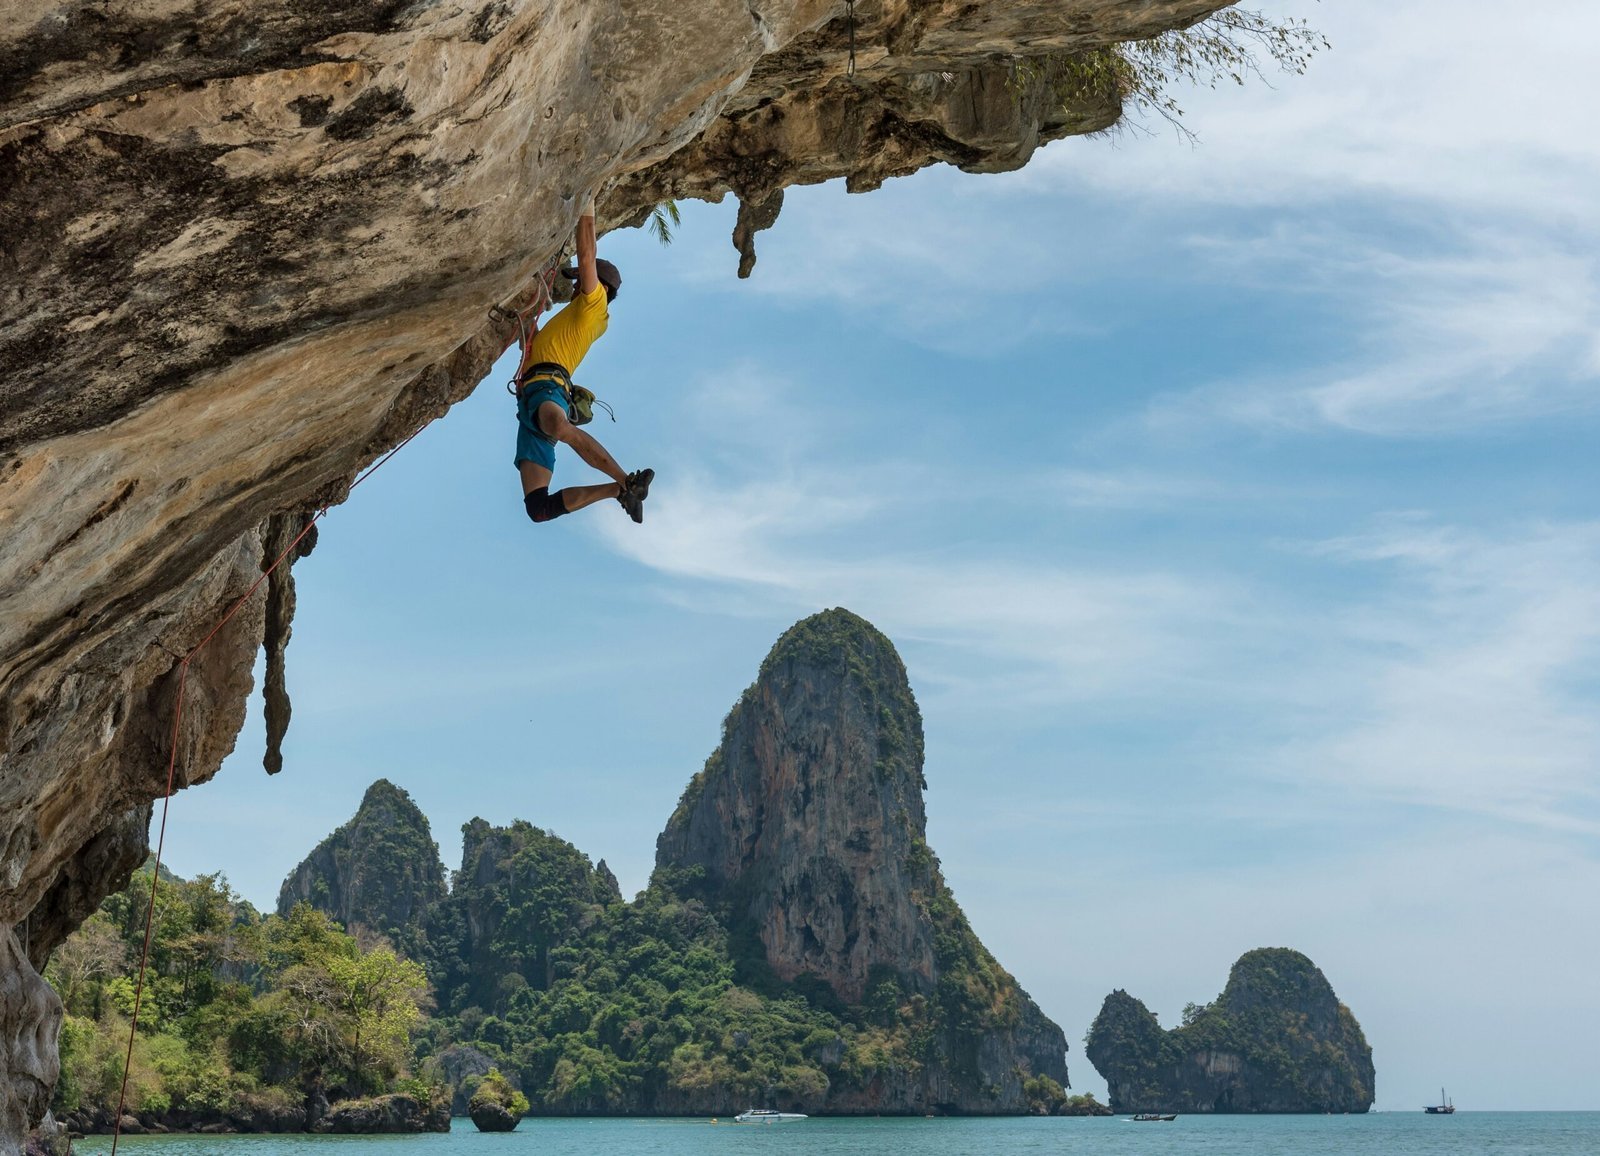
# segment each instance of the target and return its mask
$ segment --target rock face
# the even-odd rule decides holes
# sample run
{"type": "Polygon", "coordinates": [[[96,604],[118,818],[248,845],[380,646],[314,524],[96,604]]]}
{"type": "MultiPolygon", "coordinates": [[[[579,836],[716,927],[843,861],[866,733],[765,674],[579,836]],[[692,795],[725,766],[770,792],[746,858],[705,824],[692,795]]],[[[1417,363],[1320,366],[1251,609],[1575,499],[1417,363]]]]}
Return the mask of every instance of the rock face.
{"type": "Polygon", "coordinates": [[[346,1100],[335,1105],[312,1126],[312,1132],[332,1134],[375,1134],[445,1132],[451,1130],[448,1102],[429,1105],[405,1094],[392,1094],[361,1100],[346,1100]]]}
{"type": "Polygon", "coordinates": [[[1187,1011],[1184,1025],[1166,1032],[1142,1003],[1120,989],[1107,997],[1089,1033],[1085,1054],[1108,1083],[1112,1110],[1119,1112],[1243,1113],[1365,1113],[1373,1103],[1375,1080],[1371,1049],[1350,1010],[1340,1003],[1320,970],[1303,954],[1282,948],[1248,951],[1233,967],[1225,990],[1214,1003],[1187,1011]]]}
{"type": "Polygon", "coordinates": [[[471,1109],[470,1116],[477,1129],[482,1132],[509,1132],[514,1130],[521,1119],[499,1104],[476,1104],[471,1109]]]}
{"type": "Polygon", "coordinates": [[[932,924],[924,909],[930,857],[924,844],[922,723],[899,656],[888,638],[848,611],[834,610],[804,620],[782,636],[763,664],[759,677],[727,716],[722,744],[694,779],[657,843],[657,867],[701,869],[712,894],[734,896],[756,929],[770,966],[786,981],[808,972],[828,982],[846,1002],[861,1002],[873,967],[887,964],[911,979],[914,989],[928,994],[936,982],[932,924]]]}
{"type": "Polygon", "coordinates": [[[24,1136],[45,1117],[59,1072],[57,1042],[64,1014],[59,998],[28,962],[14,933],[0,929],[0,1151],[19,1151],[24,1136]]]}
{"type": "Polygon", "coordinates": [[[431,908],[444,900],[446,892],[439,852],[428,821],[406,792],[382,778],[369,787],[354,817],[324,840],[285,880],[278,899],[278,914],[285,915],[299,902],[307,902],[349,928],[364,927],[383,934],[411,957],[420,959],[424,919],[431,908]]]}
{"type": "Polygon", "coordinates": [[[850,612],[837,608],[801,621],[779,640],[725,723],[723,742],[690,784],[657,844],[657,871],[692,880],[709,902],[729,909],[733,936],[752,932],[780,980],[821,979],[846,1003],[858,1004],[887,975],[942,1007],[946,1024],[917,1071],[906,1070],[860,1093],[841,1089],[828,1100],[829,1111],[898,1111],[1013,1112],[1025,1110],[1021,1083],[1031,1074],[1067,1084],[1065,1037],[978,942],[945,884],[925,835],[922,725],[901,660],[887,637],[850,612]],[[975,974],[998,976],[988,1009],[958,1009],[975,974]],[[953,1021],[994,1015],[970,1036],[948,1028],[953,1021]]]}
{"type": "Polygon", "coordinates": [[[843,0],[496,0],[467,4],[262,1],[246,11],[220,0],[141,0],[95,9],[25,1],[0,27],[0,561],[0,930],[27,921],[34,964],[125,877],[126,838],[163,790],[175,738],[177,788],[214,775],[242,724],[256,648],[271,643],[272,742],[287,722],[280,653],[288,635],[286,583],[256,595],[213,636],[224,611],[253,586],[288,520],[343,499],[356,472],[467,394],[513,337],[510,323],[486,321],[487,305],[518,299],[568,235],[585,195],[599,193],[603,226],[636,223],[664,198],[741,196],[752,205],[740,249],[772,216],[782,186],[844,176],[857,191],[938,160],[981,172],[1021,166],[1042,141],[1111,124],[1118,95],[1078,83],[1086,53],[1203,18],[1223,0],[893,0],[855,7],[856,70],[847,77],[850,26],[843,0]],[[178,685],[185,687],[183,725],[173,734],[178,685]],[[87,862],[86,847],[123,848],[87,862]]]}
{"type": "Polygon", "coordinates": [[[454,1117],[469,1115],[471,1090],[467,1080],[472,1077],[483,1077],[495,1068],[494,1061],[482,1051],[466,1045],[453,1044],[438,1053],[432,1062],[431,1075],[451,1090],[450,1114],[454,1117]]]}

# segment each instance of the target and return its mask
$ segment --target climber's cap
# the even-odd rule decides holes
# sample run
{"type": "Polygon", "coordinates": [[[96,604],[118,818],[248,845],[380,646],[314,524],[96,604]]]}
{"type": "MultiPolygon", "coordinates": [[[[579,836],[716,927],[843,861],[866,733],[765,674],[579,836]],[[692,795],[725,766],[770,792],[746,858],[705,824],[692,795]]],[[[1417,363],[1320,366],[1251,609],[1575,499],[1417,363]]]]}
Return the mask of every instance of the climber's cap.
{"type": "MultiPolygon", "coordinates": [[[[608,293],[608,300],[613,300],[620,288],[621,280],[620,273],[614,263],[602,258],[597,258],[595,263],[598,281],[607,287],[608,293]]],[[[561,269],[562,274],[569,279],[576,281],[579,275],[576,267],[561,269]]]]}

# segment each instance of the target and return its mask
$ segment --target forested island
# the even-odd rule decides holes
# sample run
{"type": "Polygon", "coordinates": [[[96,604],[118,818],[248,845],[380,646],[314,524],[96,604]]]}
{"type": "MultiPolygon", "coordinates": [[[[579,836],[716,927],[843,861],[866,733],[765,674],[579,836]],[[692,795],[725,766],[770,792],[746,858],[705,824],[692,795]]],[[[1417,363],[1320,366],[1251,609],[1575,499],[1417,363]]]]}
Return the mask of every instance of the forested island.
{"type": "MultiPolygon", "coordinates": [[[[466,824],[461,868],[447,880],[428,822],[404,791],[383,779],[371,785],[358,811],[286,878],[276,912],[261,913],[233,893],[222,875],[160,879],[145,996],[130,1072],[128,1106],[134,1127],[227,1130],[413,1130],[446,1126],[494,1071],[539,1114],[722,1114],[754,1104],[813,1113],[1104,1113],[1092,1098],[1069,1095],[1064,1036],[975,937],[924,838],[922,724],[903,666],[890,641],[858,616],[836,609],[803,620],[781,638],[725,722],[722,743],[690,783],[657,843],[656,867],[644,892],[625,902],[610,870],[555,834],[528,822],[466,824]]],[[[142,869],[56,952],[49,973],[68,1008],[55,1112],[78,1131],[104,1130],[115,1108],[152,873],[142,869]]]]}
{"type": "Polygon", "coordinates": [[[1108,995],[1088,1034],[1085,1054],[1107,1082],[1111,1107],[1117,1112],[1184,1113],[1365,1113],[1374,1100],[1375,1075],[1371,1049],[1352,1011],[1340,1001],[1322,971],[1304,954],[1287,948],[1262,948],[1246,952],[1233,966],[1224,990],[1212,1003],[1187,1005],[1181,1025],[1166,1032],[1146,1005],[1121,989],[1108,995]]]}

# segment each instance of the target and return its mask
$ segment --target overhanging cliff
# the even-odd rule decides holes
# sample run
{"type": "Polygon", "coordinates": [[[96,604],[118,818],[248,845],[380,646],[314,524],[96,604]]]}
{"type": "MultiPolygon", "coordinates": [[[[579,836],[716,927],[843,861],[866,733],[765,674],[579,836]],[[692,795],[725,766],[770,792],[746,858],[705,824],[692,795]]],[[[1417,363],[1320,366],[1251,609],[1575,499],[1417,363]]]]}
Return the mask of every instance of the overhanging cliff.
{"type": "MultiPolygon", "coordinates": [[[[150,800],[160,795],[174,736],[179,786],[208,779],[234,743],[269,616],[259,595],[189,667],[183,731],[171,734],[178,664],[258,575],[284,520],[342,498],[357,470],[468,393],[512,338],[484,310],[517,295],[569,234],[584,196],[598,192],[603,226],[636,222],[663,198],[742,196],[746,237],[773,213],[783,186],[844,176],[855,190],[941,160],[978,172],[1018,167],[1045,140],[1109,126],[1119,113],[1116,92],[1062,83],[1083,53],[1202,19],[1220,0],[885,0],[855,4],[856,72],[848,77],[850,30],[843,0],[493,0],[468,4],[135,0],[114,6],[20,0],[0,29],[0,713],[0,937],[23,933],[4,957],[37,965],[143,855],[150,800]]],[[[0,1005],[0,1148],[15,1143],[13,1076],[37,1066],[17,1043],[35,1031],[35,1000],[0,1005]]],[[[24,963],[4,977],[21,991],[39,982],[24,963]]]]}

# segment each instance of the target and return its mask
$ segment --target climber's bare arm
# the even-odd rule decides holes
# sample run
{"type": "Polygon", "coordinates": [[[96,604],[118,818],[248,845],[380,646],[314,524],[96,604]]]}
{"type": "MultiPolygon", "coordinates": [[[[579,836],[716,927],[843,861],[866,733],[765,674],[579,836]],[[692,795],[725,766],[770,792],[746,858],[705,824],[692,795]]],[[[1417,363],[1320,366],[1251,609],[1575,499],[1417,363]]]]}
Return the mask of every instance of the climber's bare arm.
{"type": "Polygon", "coordinates": [[[593,199],[589,198],[579,218],[576,233],[576,247],[579,277],[577,286],[578,292],[586,296],[594,292],[599,283],[596,267],[596,255],[597,249],[593,199]]]}

